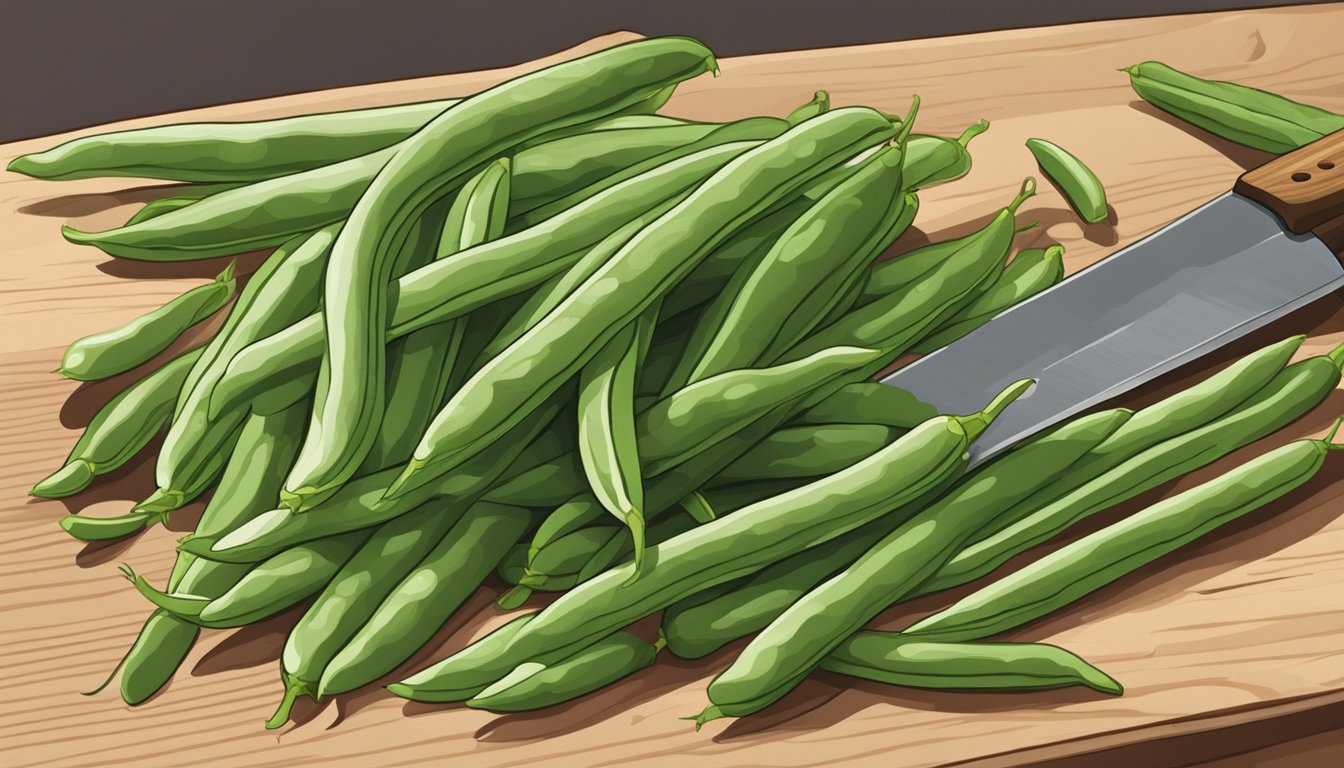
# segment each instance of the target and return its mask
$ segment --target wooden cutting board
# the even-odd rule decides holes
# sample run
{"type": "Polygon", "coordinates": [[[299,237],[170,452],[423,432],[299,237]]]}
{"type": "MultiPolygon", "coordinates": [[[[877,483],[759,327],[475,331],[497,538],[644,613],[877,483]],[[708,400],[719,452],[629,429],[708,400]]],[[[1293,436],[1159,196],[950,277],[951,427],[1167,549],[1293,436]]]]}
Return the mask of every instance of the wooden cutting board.
{"type": "MultiPolygon", "coordinates": [[[[77,386],[50,374],[69,340],[128,319],[219,270],[220,263],[157,266],[118,262],[60,239],[59,225],[110,228],[160,192],[151,184],[116,179],[53,183],[0,173],[0,626],[0,750],[6,765],[273,765],[654,766],[971,765],[1072,764],[1077,756],[1105,757],[1095,764],[1185,765],[1195,756],[1231,755],[1326,731],[1344,721],[1344,467],[1336,456],[1316,482],[1253,516],[1086,599],[1071,610],[1013,632],[1010,639],[1055,642],[1083,655],[1127,685],[1122,699],[1073,690],[1034,694],[953,694],[860,684],[821,674],[759,717],[712,723],[699,733],[677,718],[702,709],[705,685],[742,644],[695,664],[671,659],[607,691],[550,711],[501,717],[457,707],[408,704],[375,686],[324,704],[298,707],[299,724],[277,734],[260,728],[278,698],[277,657],[292,614],[232,633],[208,631],[167,690],[134,711],[110,691],[88,699],[76,693],[99,682],[131,641],[148,610],[114,567],[123,560],[157,583],[167,577],[174,544],[200,507],[132,542],[82,548],[54,524],[68,510],[116,514],[152,489],[152,463],[144,458],[67,503],[27,500],[26,488],[58,464],[93,411],[115,391],[107,385],[77,386]]],[[[1227,189],[1239,172],[1267,158],[1188,129],[1137,101],[1119,68],[1151,57],[1206,76],[1229,78],[1344,112],[1344,5],[1334,5],[1083,24],[839,49],[781,53],[723,60],[722,75],[685,84],[668,108],[675,115],[719,119],[786,111],[825,87],[837,105],[863,103],[903,113],[913,92],[922,96],[921,130],[953,134],[983,116],[994,126],[974,143],[975,170],[963,181],[927,192],[910,244],[965,231],[1012,197],[1023,175],[1038,173],[1023,140],[1045,136],[1083,156],[1106,182],[1116,222],[1083,228],[1048,183],[1022,214],[1043,224],[1023,244],[1062,242],[1073,272],[1227,189]]],[[[124,122],[101,130],[200,120],[244,120],[463,95],[543,64],[633,37],[619,32],[543,61],[506,69],[290,96],[124,122]]],[[[1306,331],[1305,356],[1344,342],[1344,303],[1336,296],[1256,337],[1259,342],[1306,331]]],[[[1295,437],[1318,434],[1344,409],[1344,392],[1337,391],[1325,404],[1281,433],[1141,500],[1148,503],[1295,437]]],[[[421,664],[459,647],[501,621],[484,593],[444,630],[421,664]]],[[[1284,765],[1320,765],[1342,742],[1325,734],[1311,737],[1284,765]]],[[[93,131],[0,146],[2,161],[93,131]]],[[[888,613],[879,623],[894,627],[936,606],[923,603],[888,613]]],[[[1180,384],[1170,379],[1128,402],[1142,403],[1180,384]]],[[[1177,376],[1203,376],[1232,353],[1177,376]]]]}

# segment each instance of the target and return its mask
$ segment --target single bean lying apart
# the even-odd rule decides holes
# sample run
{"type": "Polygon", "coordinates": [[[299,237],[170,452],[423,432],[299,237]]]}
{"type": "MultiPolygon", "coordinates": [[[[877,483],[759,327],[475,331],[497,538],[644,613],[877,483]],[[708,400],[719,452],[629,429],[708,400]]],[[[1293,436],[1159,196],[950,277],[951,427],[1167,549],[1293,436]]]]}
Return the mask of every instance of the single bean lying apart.
{"type": "Polygon", "coordinates": [[[960,643],[932,642],[888,632],[859,631],[845,640],[819,663],[819,669],[888,684],[931,689],[1034,690],[1083,685],[1099,692],[1119,695],[1124,690],[1117,681],[1073,653],[1053,645],[1034,643],[960,643]]]}
{"type": "Polygon", "coordinates": [[[212,315],[232,298],[235,286],[234,264],[230,263],[211,283],[193,288],[154,310],[118,327],[84,337],[72,343],[65,351],[59,372],[66,377],[80,381],[91,381],[108,378],[135,368],[164,351],[190,327],[212,315]]]}
{"type": "Polygon", "coordinates": [[[1234,83],[1201,79],[1156,61],[1147,61],[1124,69],[1135,92],[1147,102],[1179,118],[1225,139],[1268,152],[1283,154],[1343,128],[1344,115],[1336,114],[1262,90],[1234,83]]]}

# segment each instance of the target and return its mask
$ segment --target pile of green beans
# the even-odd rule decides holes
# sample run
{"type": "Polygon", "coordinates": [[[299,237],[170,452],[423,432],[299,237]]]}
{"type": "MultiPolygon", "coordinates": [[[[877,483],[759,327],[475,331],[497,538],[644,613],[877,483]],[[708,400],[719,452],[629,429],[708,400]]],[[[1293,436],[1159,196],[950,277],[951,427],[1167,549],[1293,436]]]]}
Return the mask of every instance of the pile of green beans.
{"type": "MultiPolygon", "coordinates": [[[[967,473],[970,444],[1032,384],[1015,381],[974,414],[949,414],[871,378],[909,353],[932,353],[1064,279],[1063,247],[1013,248],[1035,180],[970,234],[908,250],[900,240],[919,215],[920,191],[966,176],[983,119],[955,137],[917,133],[918,96],[900,117],[887,105],[834,108],[823,90],[786,114],[708,123],[656,115],[680,82],[718,69],[711,52],[694,39],[667,36],[624,44],[451,99],[249,123],[187,124],[90,136],[12,161],[11,170],[54,181],[109,176],[178,180],[116,229],[64,234],[120,258],[184,262],[270,250],[250,276],[218,263],[219,276],[129,323],[71,344],[58,372],[88,382],[136,371],[92,420],[59,469],[33,486],[35,497],[70,498],[146,451],[157,434],[153,493],[122,515],[64,514],[59,525],[81,542],[129,538],[199,498],[205,506],[163,585],[121,568],[151,610],[113,674],[125,702],[138,705],[166,686],[205,630],[241,627],[293,610],[277,669],[279,705],[265,727],[284,727],[301,697],[322,702],[380,682],[400,697],[510,713],[560,705],[642,672],[666,654],[694,660],[756,634],[709,688],[710,706],[693,720],[752,714],[781,698],[814,671],[920,688],[1033,690],[1073,685],[1118,695],[1121,684],[1065,648],[982,640],[1032,620],[1302,483],[1323,465],[1336,437],[1294,444],[1044,558],[899,633],[863,629],[885,607],[976,579],[1086,517],[1280,429],[1312,408],[1338,385],[1344,349],[1288,365],[1304,337],[1273,344],[1155,405],[1082,414],[967,473]],[[397,676],[479,592],[516,616],[495,632],[397,676]],[[208,342],[166,359],[186,330],[218,311],[224,320],[208,342]],[[660,617],[656,638],[630,625],[660,617]]],[[[1077,158],[1035,141],[1044,168],[1088,221],[1108,210],[1077,158]]],[[[1135,81],[1179,108],[1238,96],[1143,65],[1135,81]]],[[[1326,126],[1305,107],[1287,118],[1301,128],[1326,126]]]]}

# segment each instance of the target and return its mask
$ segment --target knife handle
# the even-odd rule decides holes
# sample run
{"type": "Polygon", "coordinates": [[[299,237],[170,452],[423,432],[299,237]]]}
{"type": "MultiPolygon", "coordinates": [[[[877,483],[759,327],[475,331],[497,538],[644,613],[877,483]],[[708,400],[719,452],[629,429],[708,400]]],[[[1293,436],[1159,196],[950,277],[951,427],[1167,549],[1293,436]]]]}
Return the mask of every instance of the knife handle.
{"type": "Polygon", "coordinates": [[[1304,234],[1327,221],[1344,214],[1344,129],[1328,135],[1243,174],[1235,184],[1234,191],[1271,209],[1281,218],[1288,229],[1295,234],[1304,234]]]}

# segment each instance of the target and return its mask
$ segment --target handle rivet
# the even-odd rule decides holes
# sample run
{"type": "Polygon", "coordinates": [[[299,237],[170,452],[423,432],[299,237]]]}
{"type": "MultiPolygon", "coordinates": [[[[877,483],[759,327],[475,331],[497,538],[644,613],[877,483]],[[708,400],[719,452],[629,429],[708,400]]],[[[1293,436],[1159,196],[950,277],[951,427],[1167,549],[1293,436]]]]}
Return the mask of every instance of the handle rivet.
{"type": "Polygon", "coordinates": [[[1330,161],[1322,161],[1317,164],[1318,168],[1322,170],[1330,170],[1334,168],[1335,164],[1330,161]]]}
{"type": "Polygon", "coordinates": [[[1290,178],[1295,182],[1304,182],[1311,179],[1311,174],[1306,172],[1299,171],[1292,174],[1290,178]]]}

